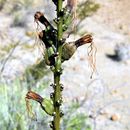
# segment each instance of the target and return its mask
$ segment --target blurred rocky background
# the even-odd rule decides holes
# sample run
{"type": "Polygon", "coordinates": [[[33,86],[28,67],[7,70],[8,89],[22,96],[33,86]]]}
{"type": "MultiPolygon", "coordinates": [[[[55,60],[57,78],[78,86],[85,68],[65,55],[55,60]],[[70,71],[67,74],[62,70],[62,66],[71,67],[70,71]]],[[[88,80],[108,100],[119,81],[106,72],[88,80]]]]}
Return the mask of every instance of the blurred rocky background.
{"type": "MultiPolygon", "coordinates": [[[[87,45],[80,47],[71,59],[63,64],[64,72],[62,76],[62,82],[64,85],[63,95],[65,104],[63,108],[65,115],[62,124],[62,130],[130,130],[130,75],[130,8],[130,0],[78,0],[76,30],[75,34],[71,34],[67,40],[70,41],[75,40],[84,34],[89,33],[93,35],[95,45],[97,49],[96,58],[96,71],[94,74],[92,79],[90,79],[91,73],[91,69],[88,60],[88,47],[87,45]]],[[[42,53],[39,48],[40,42],[35,33],[41,28],[45,28],[41,25],[38,29],[33,17],[36,11],[44,12],[45,16],[53,23],[53,19],[55,16],[55,7],[51,1],[51,0],[0,0],[0,100],[1,98],[0,107],[0,126],[1,130],[27,130],[48,129],[48,124],[49,120],[44,112],[34,103],[32,103],[33,105],[35,116],[33,119],[29,119],[26,107],[25,96],[28,90],[32,89],[42,95],[49,97],[50,92],[52,91],[49,86],[53,79],[52,74],[47,66],[45,65],[42,53]]]]}

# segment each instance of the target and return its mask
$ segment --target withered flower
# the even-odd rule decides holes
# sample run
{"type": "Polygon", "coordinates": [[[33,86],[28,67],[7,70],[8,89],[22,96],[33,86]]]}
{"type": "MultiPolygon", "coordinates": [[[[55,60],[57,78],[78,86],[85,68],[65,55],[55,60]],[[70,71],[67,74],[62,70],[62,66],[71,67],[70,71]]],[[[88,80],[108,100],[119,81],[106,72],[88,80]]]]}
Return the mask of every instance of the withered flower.
{"type": "Polygon", "coordinates": [[[79,46],[89,43],[91,43],[93,40],[92,35],[88,34],[86,34],[86,35],[75,41],[75,44],[79,46]]]}
{"type": "Polygon", "coordinates": [[[43,100],[43,98],[38,94],[32,91],[29,91],[26,95],[26,99],[31,99],[36,101],[40,103],[41,104],[43,100]]]}
{"type": "Polygon", "coordinates": [[[26,101],[26,104],[28,112],[28,113],[34,117],[34,113],[32,112],[32,108],[30,104],[29,103],[30,98],[31,99],[40,103],[42,109],[48,114],[52,116],[52,115],[54,111],[54,107],[52,101],[48,99],[44,98],[43,98],[38,94],[32,91],[29,91],[26,95],[26,99],[25,97],[26,101]]]}

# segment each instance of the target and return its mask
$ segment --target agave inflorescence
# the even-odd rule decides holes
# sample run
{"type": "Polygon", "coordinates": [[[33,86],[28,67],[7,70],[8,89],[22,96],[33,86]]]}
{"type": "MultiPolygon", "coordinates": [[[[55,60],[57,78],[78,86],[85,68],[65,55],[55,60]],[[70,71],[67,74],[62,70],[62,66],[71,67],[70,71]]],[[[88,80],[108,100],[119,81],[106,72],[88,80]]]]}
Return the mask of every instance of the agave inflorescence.
{"type": "Polygon", "coordinates": [[[56,7],[57,14],[57,18],[53,20],[57,25],[57,27],[54,27],[47,19],[44,14],[39,11],[35,13],[34,18],[37,23],[39,22],[43,24],[45,27],[45,29],[39,32],[38,31],[38,36],[40,40],[41,40],[43,45],[45,45],[45,50],[44,55],[45,63],[49,66],[53,73],[54,77],[54,84],[50,85],[52,86],[54,91],[50,95],[50,99],[43,98],[38,94],[32,91],[29,91],[26,96],[27,101],[31,99],[36,101],[41,104],[40,105],[41,107],[48,115],[53,116],[53,120],[51,126],[52,130],[60,130],[60,118],[64,115],[62,111],[61,112],[62,99],[62,95],[63,85],[61,85],[60,81],[60,77],[62,73],[63,69],[62,68],[62,63],[65,61],[69,60],[73,55],[76,52],[77,48],[85,44],[90,44],[90,50],[88,54],[91,60],[91,66],[93,70],[95,69],[93,57],[93,39],[91,35],[87,34],[83,36],[77,40],[72,42],[66,42],[66,38],[64,38],[63,34],[68,28],[76,16],[76,7],[77,1],[75,0],[67,0],[67,4],[64,8],[62,7],[63,1],[64,0],[52,0],[56,7]]]}

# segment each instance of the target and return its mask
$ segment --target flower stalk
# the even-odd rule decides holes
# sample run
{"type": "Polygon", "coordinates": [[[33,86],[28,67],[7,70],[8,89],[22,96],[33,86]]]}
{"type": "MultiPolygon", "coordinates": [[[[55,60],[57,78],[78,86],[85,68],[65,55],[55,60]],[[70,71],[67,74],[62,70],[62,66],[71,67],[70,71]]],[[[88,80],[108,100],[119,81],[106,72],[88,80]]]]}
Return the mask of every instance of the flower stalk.
{"type": "Polygon", "coordinates": [[[69,60],[73,55],[76,52],[77,48],[85,44],[92,43],[93,39],[91,35],[87,34],[75,41],[71,42],[66,42],[66,38],[63,38],[63,34],[68,28],[68,27],[72,21],[72,15],[73,11],[72,11],[75,5],[76,0],[68,0],[67,6],[63,8],[63,1],[65,0],[52,0],[56,7],[57,15],[56,19],[54,19],[54,21],[57,25],[56,29],[55,27],[54,29],[53,24],[50,24],[50,23],[44,15],[44,14],[39,11],[35,13],[34,18],[37,23],[39,22],[43,24],[45,27],[45,29],[38,33],[39,38],[43,43],[44,44],[46,49],[44,53],[44,58],[45,62],[50,68],[53,74],[53,78],[54,78],[53,84],[49,85],[54,88],[52,89],[54,90],[50,95],[50,99],[47,99],[32,91],[29,91],[26,95],[27,102],[29,99],[39,102],[41,107],[48,115],[53,116],[53,120],[50,125],[50,127],[54,130],[60,130],[60,121],[62,116],[64,115],[61,109],[62,102],[62,96],[63,86],[60,81],[63,69],[62,68],[62,63],[65,61],[69,60]]]}
{"type": "Polygon", "coordinates": [[[53,130],[60,130],[60,120],[61,116],[60,118],[61,114],[60,116],[61,111],[60,108],[62,100],[61,92],[60,77],[62,73],[61,63],[62,49],[62,38],[63,32],[62,27],[63,21],[63,17],[62,13],[63,15],[62,5],[63,1],[62,0],[58,0],[57,9],[57,17],[58,21],[57,28],[57,49],[58,55],[56,59],[56,63],[54,67],[55,67],[54,78],[54,82],[55,86],[54,91],[54,101],[53,99],[54,109],[55,113],[53,121],[54,122],[53,126],[53,130]]]}

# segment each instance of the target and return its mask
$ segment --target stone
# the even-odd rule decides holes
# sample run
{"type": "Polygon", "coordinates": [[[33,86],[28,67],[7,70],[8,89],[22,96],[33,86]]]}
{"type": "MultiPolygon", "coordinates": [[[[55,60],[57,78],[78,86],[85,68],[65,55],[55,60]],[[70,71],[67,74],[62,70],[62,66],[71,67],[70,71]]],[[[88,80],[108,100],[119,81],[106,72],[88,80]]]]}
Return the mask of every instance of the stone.
{"type": "Polygon", "coordinates": [[[110,120],[115,121],[119,121],[120,119],[120,115],[116,114],[113,114],[110,118],[110,120]]]}

